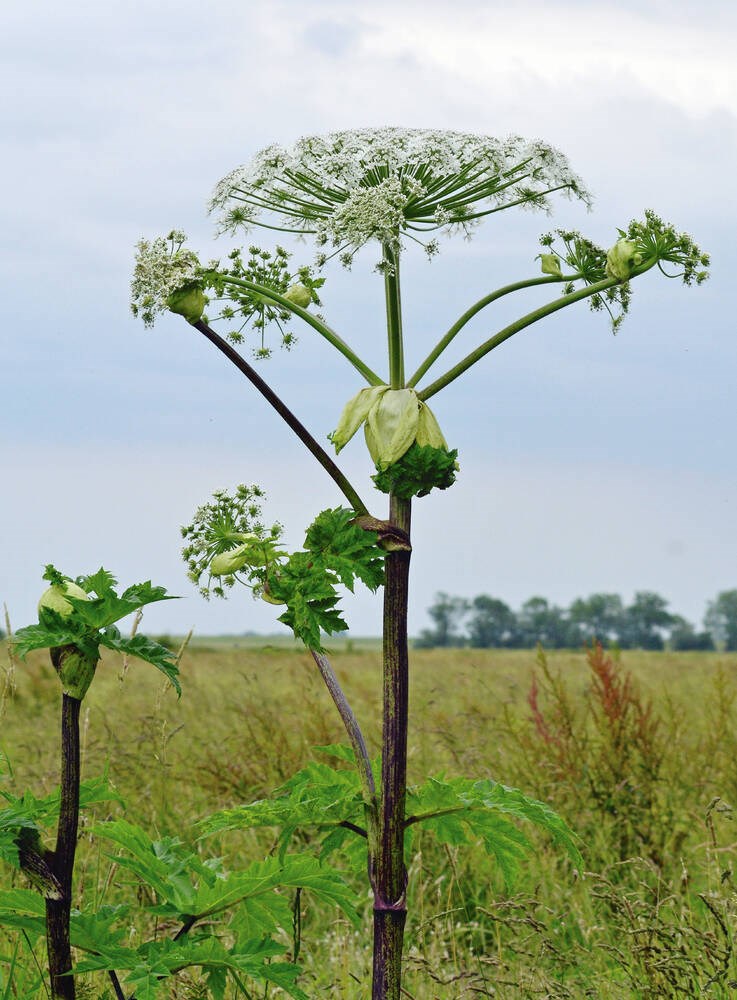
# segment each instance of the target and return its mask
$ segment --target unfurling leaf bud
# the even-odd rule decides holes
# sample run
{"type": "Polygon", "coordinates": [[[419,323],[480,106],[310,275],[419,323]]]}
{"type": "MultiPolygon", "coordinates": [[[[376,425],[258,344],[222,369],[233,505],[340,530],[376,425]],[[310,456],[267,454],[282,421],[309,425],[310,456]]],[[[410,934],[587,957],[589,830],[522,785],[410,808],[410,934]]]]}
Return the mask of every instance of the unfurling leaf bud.
{"type": "Polygon", "coordinates": [[[543,273],[558,277],[562,277],[562,273],[559,259],[557,255],[553,253],[544,253],[539,255],[539,259],[541,260],[541,268],[543,273]]]}
{"type": "Polygon", "coordinates": [[[383,469],[397,461],[409,448],[415,440],[418,428],[420,404],[414,389],[388,389],[369,411],[365,428],[366,443],[372,458],[377,468],[383,469]]]}
{"type": "Polygon", "coordinates": [[[285,298],[296,305],[304,309],[308,308],[312,301],[312,294],[309,288],[300,283],[290,285],[285,294],[285,298]]]}
{"type": "Polygon", "coordinates": [[[634,270],[642,261],[642,256],[638,251],[634,242],[622,238],[607,252],[606,272],[609,277],[621,281],[626,281],[631,277],[634,270]]]}
{"type": "Polygon", "coordinates": [[[201,285],[197,282],[192,282],[174,291],[167,297],[166,302],[168,309],[175,314],[182,315],[189,323],[194,324],[202,317],[207,300],[201,285]]]}
{"type": "Polygon", "coordinates": [[[389,388],[385,385],[366,387],[361,390],[347,403],[342,412],[335,431],[330,434],[329,438],[335,447],[337,454],[347,444],[367,417],[370,410],[374,404],[389,388]]]}

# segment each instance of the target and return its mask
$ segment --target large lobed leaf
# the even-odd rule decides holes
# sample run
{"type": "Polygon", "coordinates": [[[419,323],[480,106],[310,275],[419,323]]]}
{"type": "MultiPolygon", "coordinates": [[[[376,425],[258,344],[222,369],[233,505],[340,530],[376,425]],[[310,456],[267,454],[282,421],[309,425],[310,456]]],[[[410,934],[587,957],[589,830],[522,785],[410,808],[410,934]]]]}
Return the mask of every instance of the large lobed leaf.
{"type": "Polygon", "coordinates": [[[429,778],[423,785],[407,791],[408,826],[420,822],[424,827],[432,830],[441,842],[453,845],[465,844],[480,840],[489,854],[495,858],[507,886],[513,882],[532,847],[530,840],[517,824],[521,821],[533,824],[550,835],[554,843],[566,853],[573,864],[580,870],[583,862],[575,835],[560,816],[545,804],[529,797],[517,789],[508,787],[488,779],[475,780],[464,778],[429,778]]]}

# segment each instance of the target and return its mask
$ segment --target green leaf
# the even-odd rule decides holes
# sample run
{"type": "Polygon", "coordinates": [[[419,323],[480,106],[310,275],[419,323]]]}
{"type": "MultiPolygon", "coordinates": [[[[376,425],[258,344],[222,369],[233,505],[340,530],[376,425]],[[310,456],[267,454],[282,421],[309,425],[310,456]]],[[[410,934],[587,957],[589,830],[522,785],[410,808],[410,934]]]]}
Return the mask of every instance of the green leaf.
{"type": "Polygon", "coordinates": [[[62,646],[76,643],[81,638],[79,628],[49,609],[43,609],[40,615],[42,620],[39,624],[22,627],[13,634],[13,650],[22,660],[32,650],[62,646]]]}
{"type": "MultiPolygon", "coordinates": [[[[1,789],[0,794],[9,805],[0,810],[0,857],[15,868],[19,867],[17,838],[19,831],[23,829],[39,831],[57,825],[59,813],[59,787],[42,799],[36,798],[30,791],[26,791],[19,797],[1,789]]],[[[122,798],[104,776],[86,780],[80,784],[79,799],[81,810],[96,803],[114,801],[123,803],[122,798]]]]}
{"type": "Polygon", "coordinates": [[[117,581],[113,574],[101,567],[96,573],[78,577],[75,582],[84,590],[88,593],[94,592],[98,597],[102,598],[110,594],[114,594],[114,589],[117,585],[117,581]]]}
{"type": "Polygon", "coordinates": [[[100,634],[100,641],[102,645],[119,652],[128,654],[153,665],[165,675],[181,697],[181,687],[178,679],[179,673],[175,654],[163,645],[141,634],[137,634],[131,637],[122,637],[116,628],[114,631],[106,630],[100,634]]]}
{"type": "Polygon", "coordinates": [[[88,956],[75,966],[75,973],[112,969],[129,971],[125,980],[126,992],[134,992],[137,1000],[157,1000],[162,987],[170,989],[165,983],[168,978],[189,967],[200,967],[206,975],[215,977],[214,982],[222,985],[227,973],[247,976],[261,983],[271,982],[278,985],[297,1000],[308,1000],[307,995],[297,987],[295,982],[300,970],[294,965],[273,961],[274,957],[283,953],[284,947],[268,938],[242,940],[228,950],[217,937],[207,934],[185,936],[176,941],[167,938],[146,942],[135,949],[125,948],[106,948],[103,953],[88,956]]]}
{"type": "Polygon", "coordinates": [[[364,530],[352,523],[356,513],[346,508],[323,510],[306,531],[305,551],[295,552],[268,575],[268,589],[271,597],[287,605],[287,609],[279,618],[311,649],[322,650],[321,634],[331,635],[348,629],[338,605],[339,597],[337,588],[342,584],[352,592],[357,578],[374,591],[384,581],[384,551],[378,546],[376,533],[364,530]]]}
{"type": "Polygon", "coordinates": [[[83,951],[110,954],[110,949],[117,949],[127,933],[124,922],[132,910],[129,905],[103,905],[98,910],[83,913],[72,911],[70,926],[71,943],[74,947],[83,951]],[[113,926],[119,922],[119,927],[113,926]]]}
{"type": "Polygon", "coordinates": [[[39,893],[32,890],[14,889],[4,891],[0,890],[0,926],[10,927],[33,934],[45,935],[46,924],[45,907],[45,901],[39,893]]]}
{"type": "Polygon", "coordinates": [[[427,495],[434,488],[443,490],[448,488],[455,482],[457,467],[457,450],[448,450],[430,445],[420,445],[413,443],[407,451],[395,462],[386,468],[377,472],[372,478],[378,489],[385,493],[393,493],[402,499],[408,500],[415,496],[421,497],[427,495]]]}
{"type": "Polygon", "coordinates": [[[561,818],[550,807],[525,795],[519,790],[488,780],[429,778],[422,786],[407,790],[408,823],[421,822],[424,827],[432,830],[440,841],[455,846],[481,840],[487,852],[496,859],[506,885],[511,885],[532,848],[530,840],[517,824],[522,821],[534,824],[551,836],[555,844],[564,851],[575,866],[580,868],[583,862],[575,835],[561,818]]]}
{"type": "Polygon", "coordinates": [[[336,573],[341,582],[353,592],[355,578],[360,579],[372,592],[384,583],[384,551],[378,547],[378,535],[374,532],[365,530],[353,523],[355,512],[345,508],[323,510],[308,528],[305,540],[305,549],[319,556],[326,567],[336,573]]]}
{"type": "MultiPolygon", "coordinates": [[[[153,842],[140,827],[123,819],[93,826],[93,832],[119,846],[127,853],[115,856],[116,864],[131,871],[152,889],[160,903],[167,903],[178,913],[190,912],[196,890],[190,877],[190,872],[202,875],[204,867],[195,854],[185,848],[177,838],[168,838],[153,842]]],[[[213,872],[207,872],[210,878],[213,872]]]]}

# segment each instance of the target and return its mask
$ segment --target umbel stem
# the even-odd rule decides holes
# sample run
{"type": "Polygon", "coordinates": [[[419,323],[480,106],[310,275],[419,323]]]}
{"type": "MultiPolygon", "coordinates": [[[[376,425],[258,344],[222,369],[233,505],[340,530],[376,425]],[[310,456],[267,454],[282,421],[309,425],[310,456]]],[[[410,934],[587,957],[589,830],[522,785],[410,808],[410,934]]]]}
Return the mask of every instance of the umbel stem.
{"type": "Polygon", "coordinates": [[[369,513],[366,506],[352,485],[326,452],[303,425],[266,383],[239,353],[202,320],[198,320],[193,326],[201,332],[245,376],[264,397],[294,432],[334,481],[348,501],[352,509],[359,515],[369,513]]]}
{"type": "MultiPolygon", "coordinates": [[[[406,894],[407,875],[404,860],[404,830],[407,762],[408,700],[409,683],[407,622],[410,550],[388,551],[385,561],[384,611],[383,620],[383,700],[381,785],[379,799],[379,827],[375,856],[372,860],[372,886],[374,894],[374,938],[372,1000],[400,1000],[403,939],[407,913],[406,894]]],[[[402,320],[398,254],[386,243],[383,248],[390,382],[392,389],[404,386],[402,320]]],[[[411,500],[402,500],[391,493],[389,521],[409,538],[411,521],[411,500]]]]}

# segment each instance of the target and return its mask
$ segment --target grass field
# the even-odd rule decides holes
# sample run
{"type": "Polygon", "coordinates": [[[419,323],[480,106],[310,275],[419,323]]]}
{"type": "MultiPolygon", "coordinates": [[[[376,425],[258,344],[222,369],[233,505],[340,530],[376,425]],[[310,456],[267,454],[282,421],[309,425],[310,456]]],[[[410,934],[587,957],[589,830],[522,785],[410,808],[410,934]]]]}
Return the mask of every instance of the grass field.
{"type": "MultiPolygon", "coordinates": [[[[615,658],[559,651],[541,659],[534,651],[415,651],[412,663],[409,781],[420,782],[428,773],[494,778],[553,804],[581,837],[587,872],[575,873],[541,836],[514,890],[506,891],[492,862],[479,848],[438,848],[427,833],[417,836],[410,864],[406,996],[415,1000],[475,998],[606,998],[732,997],[737,989],[737,965],[733,953],[737,906],[732,874],[737,858],[737,842],[730,803],[737,802],[737,654],[626,652],[615,658]]],[[[134,661],[122,672],[120,660],[105,660],[83,706],[83,777],[106,770],[128,805],[125,814],[154,834],[191,837],[193,821],[219,808],[266,795],[313,756],[312,747],[344,740],[337,715],[308,655],[270,640],[202,640],[183,654],[181,701],[155,671],[134,661]]],[[[12,764],[9,789],[48,793],[58,782],[57,738],[58,679],[43,654],[13,666],[0,648],[7,674],[0,681],[0,748],[12,764]]],[[[361,888],[367,903],[363,931],[358,933],[339,914],[303,899],[302,986],[311,997],[367,998],[371,935],[368,894],[361,888]]],[[[380,657],[371,642],[336,648],[333,663],[375,753],[378,741],[380,657]]],[[[137,889],[104,858],[100,845],[83,829],[77,873],[78,898],[130,899],[137,889]]],[[[263,832],[229,836],[216,846],[232,862],[266,856],[274,838],[263,832]]],[[[172,997],[204,997],[196,980],[184,979],[172,997]]],[[[0,982],[5,983],[12,935],[0,942],[0,982]]],[[[8,868],[0,870],[0,888],[16,884],[16,875],[8,868]]],[[[104,997],[105,980],[91,980],[90,996],[104,997]]]]}

